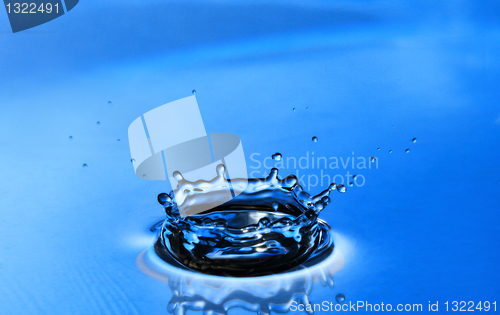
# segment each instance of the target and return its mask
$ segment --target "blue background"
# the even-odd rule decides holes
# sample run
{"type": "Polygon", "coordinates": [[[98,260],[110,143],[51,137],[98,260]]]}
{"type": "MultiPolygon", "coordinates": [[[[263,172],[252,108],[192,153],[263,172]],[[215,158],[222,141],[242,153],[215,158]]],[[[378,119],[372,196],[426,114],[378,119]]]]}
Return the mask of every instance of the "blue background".
{"type": "MultiPolygon", "coordinates": [[[[127,126],[137,117],[155,107],[190,95],[194,88],[207,132],[228,132],[240,136],[250,166],[250,154],[259,153],[263,158],[276,152],[299,158],[309,152],[326,157],[377,156],[379,169],[356,171],[366,177],[366,184],[333,196],[331,205],[320,215],[338,232],[352,239],[353,248],[342,270],[335,276],[336,286],[332,289],[316,286],[310,298],[312,302],[331,301],[341,291],[349,301],[363,300],[372,303],[414,303],[498,300],[500,291],[499,213],[500,205],[500,103],[500,5],[498,1],[272,1],[86,1],[61,18],[29,30],[12,35],[6,12],[0,12],[0,203],[0,305],[4,314],[164,314],[171,294],[167,284],[143,275],[135,265],[135,257],[153,241],[148,228],[164,216],[155,196],[169,188],[165,182],[148,182],[134,176],[127,139],[127,126]]],[[[321,174],[319,169],[310,169],[307,174],[321,174]]],[[[230,314],[244,313],[233,309],[230,314]]]]}

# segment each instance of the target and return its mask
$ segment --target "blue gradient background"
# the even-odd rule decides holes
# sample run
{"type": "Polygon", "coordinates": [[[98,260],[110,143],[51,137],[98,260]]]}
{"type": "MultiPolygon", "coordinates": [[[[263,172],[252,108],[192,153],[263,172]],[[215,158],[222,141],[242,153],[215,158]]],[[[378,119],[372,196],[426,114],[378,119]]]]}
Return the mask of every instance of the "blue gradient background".
{"type": "MultiPolygon", "coordinates": [[[[372,303],[414,303],[499,300],[500,286],[499,262],[500,158],[500,3],[496,1],[249,1],[108,1],[86,0],[58,20],[12,35],[6,13],[0,11],[0,201],[0,314],[164,314],[171,294],[167,284],[145,276],[135,265],[135,257],[152,242],[149,227],[163,216],[155,197],[169,188],[166,183],[144,181],[134,176],[127,140],[127,126],[142,113],[163,104],[189,95],[194,88],[207,131],[239,134],[248,159],[253,152],[266,157],[276,152],[299,158],[309,151],[324,157],[377,156],[380,168],[358,172],[366,177],[366,185],[333,196],[332,204],[320,216],[353,241],[353,249],[343,269],[335,276],[336,286],[332,289],[316,286],[310,298],[313,303],[331,300],[341,291],[349,301],[363,300],[372,303]],[[317,143],[310,142],[313,135],[320,139],[317,143]]],[[[321,174],[319,169],[311,169],[307,174],[321,174]]],[[[242,310],[231,310],[229,314],[244,314],[242,310]]]]}

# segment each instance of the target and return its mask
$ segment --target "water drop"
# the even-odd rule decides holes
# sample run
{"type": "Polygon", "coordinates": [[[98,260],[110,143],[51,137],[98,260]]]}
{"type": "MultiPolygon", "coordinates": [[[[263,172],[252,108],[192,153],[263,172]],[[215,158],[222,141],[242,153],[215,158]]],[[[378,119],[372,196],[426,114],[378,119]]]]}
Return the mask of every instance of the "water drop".
{"type": "Polygon", "coordinates": [[[277,202],[273,202],[272,205],[273,208],[276,212],[278,210],[279,204],[277,202]]]}
{"type": "Polygon", "coordinates": [[[282,159],[282,155],[280,153],[276,153],[272,155],[272,159],[275,160],[280,161],[282,159]]]}
{"type": "Polygon", "coordinates": [[[349,185],[351,187],[355,184],[353,182],[349,182],[348,186],[349,185]]]}
{"type": "Polygon", "coordinates": [[[414,143],[418,142],[417,141],[417,138],[413,138],[412,141],[414,143]]]}
{"type": "Polygon", "coordinates": [[[308,108],[309,107],[306,107],[306,111],[308,108]]]}
{"type": "Polygon", "coordinates": [[[410,149],[409,148],[404,151],[407,153],[411,152],[410,151],[410,149]]]}
{"type": "Polygon", "coordinates": [[[372,163],[376,161],[376,157],[371,157],[370,160],[372,163]]]}
{"type": "Polygon", "coordinates": [[[314,136],[312,139],[313,142],[317,142],[318,140],[318,138],[314,136]]]}
{"type": "Polygon", "coordinates": [[[389,150],[389,153],[392,153],[392,150],[389,150]]]}
{"type": "Polygon", "coordinates": [[[352,178],[355,179],[356,179],[357,175],[353,175],[352,178]]]}
{"type": "Polygon", "coordinates": [[[193,89],[192,92],[193,96],[194,95],[196,94],[196,90],[193,89]]]}
{"type": "Polygon", "coordinates": [[[110,101],[108,101],[108,105],[112,105],[112,102],[110,101]]]}
{"type": "Polygon", "coordinates": [[[331,191],[337,189],[337,184],[336,183],[332,183],[331,185],[330,183],[329,190],[331,191]]]}
{"type": "Polygon", "coordinates": [[[134,163],[135,161],[135,159],[131,159],[131,162],[134,163]]]}
{"type": "Polygon", "coordinates": [[[380,147],[378,147],[377,150],[380,151],[380,147]]]}
{"type": "Polygon", "coordinates": [[[263,228],[267,227],[270,223],[270,220],[267,218],[263,218],[261,219],[260,219],[258,224],[259,228],[263,228]]]}
{"type": "Polygon", "coordinates": [[[165,203],[170,203],[172,200],[169,195],[165,193],[160,193],[162,194],[159,194],[157,198],[159,203],[163,205],[167,204],[165,203]]]}
{"type": "Polygon", "coordinates": [[[345,300],[345,295],[342,293],[340,293],[336,295],[336,301],[340,304],[342,304],[345,300]]]}
{"type": "Polygon", "coordinates": [[[83,165],[84,168],[88,167],[88,166],[85,162],[83,165]]]}
{"type": "Polygon", "coordinates": [[[69,138],[70,140],[74,138],[70,135],[69,138]]]}
{"type": "Polygon", "coordinates": [[[340,183],[337,187],[337,190],[341,193],[345,193],[346,191],[347,190],[345,186],[341,184],[340,183]]]}
{"type": "Polygon", "coordinates": [[[120,142],[122,140],[119,139],[116,141],[120,142]]]}
{"type": "Polygon", "coordinates": [[[295,111],[297,109],[294,108],[291,110],[295,111]]]}
{"type": "Polygon", "coordinates": [[[100,122],[98,121],[95,123],[98,125],[100,125],[100,122]]]}

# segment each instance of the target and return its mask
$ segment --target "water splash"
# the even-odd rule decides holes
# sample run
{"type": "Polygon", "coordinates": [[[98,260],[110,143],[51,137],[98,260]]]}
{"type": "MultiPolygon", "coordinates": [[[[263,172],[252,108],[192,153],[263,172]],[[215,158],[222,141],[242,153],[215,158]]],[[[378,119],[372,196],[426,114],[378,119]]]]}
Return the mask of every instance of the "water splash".
{"type": "Polygon", "coordinates": [[[209,181],[200,180],[195,182],[188,181],[178,171],[172,174],[178,182],[176,195],[163,193],[158,196],[158,202],[164,206],[166,218],[159,238],[155,245],[155,252],[165,260],[174,257],[177,261],[193,270],[211,274],[229,276],[261,276],[287,270],[317,256],[333,250],[333,242],[330,236],[330,228],[324,221],[318,220],[318,215],[330,202],[330,193],[334,190],[344,193],[347,189],[342,185],[331,184],[328,188],[317,195],[311,196],[299,185],[297,177],[290,175],[282,179],[278,178],[278,170],[274,167],[267,178],[239,179],[227,179],[224,164],[216,167],[217,176],[209,181]],[[226,191],[229,185],[237,196],[222,205],[185,217],[179,214],[178,204],[187,209],[210,204],[226,191]]]}

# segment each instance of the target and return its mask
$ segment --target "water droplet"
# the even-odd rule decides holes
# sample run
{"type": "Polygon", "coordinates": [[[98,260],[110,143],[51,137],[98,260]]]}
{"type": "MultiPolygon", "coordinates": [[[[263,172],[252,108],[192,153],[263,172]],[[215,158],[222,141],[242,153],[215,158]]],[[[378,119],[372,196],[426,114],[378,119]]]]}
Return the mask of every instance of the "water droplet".
{"type": "Polygon", "coordinates": [[[108,101],[108,105],[112,105],[112,102],[110,101],[108,101]]]}
{"type": "Polygon", "coordinates": [[[278,210],[279,204],[277,202],[273,202],[272,205],[273,208],[276,212],[278,210]]]}
{"type": "Polygon", "coordinates": [[[408,153],[410,152],[410,149],[406,149],[405,152],[408,153]]]}
{"type": "Polygon", "coordinates": [[[345,295],[342,293],[340,293],[336,295],[336,301],[340,304],[342,304],[345,300],[345,295]]]}
{"type": "Polygon", "coordinates": [[[337,187],[337,190],[341,193],[345,193],[346,191],[347,190],[345,186],[341,184],[340,183],[337,187]]]}
{"type": "Polygon", "coordinates": [[[145,174],[143,174],[143,178],[147,177],[147,175],[145,174]]]}
{"type": "Polygon", "coordinates": [[[353,175],[352,177],[354,180],[357,176],[358,175],[353,175]]]}
{"type": "Polygon", "coordinates": [[[272,159],[275,160],[280,161],[282,159],[282,155],[280,153],[276,153],[272,155],[272,159]]]}
{"type": "Polygon", "coordinates": [[[318,138],[314,136],[312,139],[313,142],[317,142],[318,140],[318,138]]]}
{"type": "Polygon", "coordinates": [[[172,200],[169,195],[165,193],[160,193],[162,194],[159,194],[157,198],[159,203],[163,205],[167,204],[165,203],[170,203],[172,200]]]}
{"type": "Polygon", "coordinates": [[[187,194],[188,193],[190,193],[190,190],[189,189],[185,189],[183,192],[187,194]]]}
{"type": "Polygon", "coordinates": [[[259,228],[263,228],[267,227],[270,223],[270,220],[267,218],[263,218],[261,219],[260,219],[258,224],[259,228]]]}
{"type": "Polygon", "coordinates": [[[193,96],[194,95],[196,94],[196,90],[193,89],[192,92],[193,96]]]}
{"type": "Polygon", "coordinates": [[[414,143],[418,142],[417,141],[417,138],[413,138],[412,141],[414,143]]]}
{"type": "Polygon", "coordinates": [[[389,150],[389,153],[392,153],[392,150],[389,150]]]}
{"type": "Polygon", "coordinates": [[[70,135],[69,138],[70,140],[73,139],[73,136],[70,135]]]}
{"type": "Polygon", "coordinates": [[[119,142],[122,140],[118,139],[116,140],[119,142]]]}
{"type": "Polygon", "coordinates": [[[353,182],[349,182],[348,186],[349,185],[351,187],[355,184],[353,182]]]}
{"type": "Polygon", "coordinates": [[[378,147],[377,150],[380,151],[380,147],[378,147]]]}
{"type": "Polygon", "coordinates": [[[337,184],[336,183],[332,183],[331,185],[330,183],[329,190],[331,191],[337,189],[337,184]]]}
{"type": "Polygon", "coordinates": [[[98,125],[100,125],[100,122],[98,121],[95,123],[98,125]]]}
{"type": "Polygon", "coordinates": [[[308,108],[309,107],[306,107],[306,111],[308,108]]]}
{"type": "Polygon", "coordinates": [[[83,165],[84,168],[88,167],[88,166],[85,162],[83,165]]]}
{"type": "Polygon", "coordinates": [[[297,109],[294,108],[291,110],[295,111],[297,109]]]}
{"type": "Polygon", "coordinates": [[[371,157],[370,160],[372,163],[376,161],[376,157],[371,157]]]}
{"type": "Polygon", "coordinates": [[[131,162],[134,163],[135,161],[135,159],[131,159],[131,162]]]}

